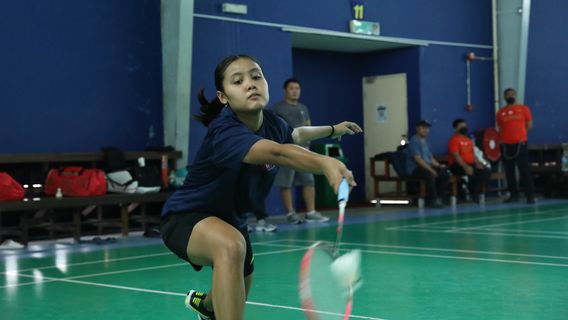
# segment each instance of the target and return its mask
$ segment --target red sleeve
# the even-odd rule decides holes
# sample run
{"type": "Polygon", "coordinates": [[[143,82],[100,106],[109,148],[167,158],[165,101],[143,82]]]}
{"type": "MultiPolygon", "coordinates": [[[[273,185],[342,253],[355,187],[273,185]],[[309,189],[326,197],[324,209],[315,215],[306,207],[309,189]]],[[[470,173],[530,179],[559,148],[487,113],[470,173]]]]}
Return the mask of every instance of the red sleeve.
{"type": "Polygon", "coordinates": [[[454,137],[452,137],[449,142],[448,147],[449,153],[452,154],[458,152],[459,152],[459,140],[454,137]]]}
{"type": "Polygon", "coordinates": [[[525,106],[523,111],[526,122],[532,121],[532,114],[528,106],[525,106]]]}

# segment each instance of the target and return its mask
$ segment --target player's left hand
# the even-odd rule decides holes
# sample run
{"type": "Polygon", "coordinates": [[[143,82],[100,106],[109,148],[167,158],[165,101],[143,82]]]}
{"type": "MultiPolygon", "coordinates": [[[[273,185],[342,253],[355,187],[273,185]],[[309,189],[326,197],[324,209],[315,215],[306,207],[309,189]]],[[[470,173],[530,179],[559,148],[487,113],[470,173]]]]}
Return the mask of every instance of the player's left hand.
{"type": "Polygon", "coordinates": [[[345,121],[334,126],[335,131],[333,135],[333,138],[339,138],[344,135],[347,134],[352,135],[363,132],[363,131],[360,127],[360,126],[353,122],[345,121]]]}

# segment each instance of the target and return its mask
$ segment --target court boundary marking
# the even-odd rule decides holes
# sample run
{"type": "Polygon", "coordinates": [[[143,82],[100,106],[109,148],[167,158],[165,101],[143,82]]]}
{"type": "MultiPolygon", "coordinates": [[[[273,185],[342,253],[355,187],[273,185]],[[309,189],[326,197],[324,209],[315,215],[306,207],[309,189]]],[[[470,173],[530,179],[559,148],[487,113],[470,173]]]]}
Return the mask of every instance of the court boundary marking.
{"type": "MultiPolygon", "coordinates": [[[[168,251],[157,253],[152,254],[136,255],[125,257],[120,258],[104,259],[80,262],[65,264],[67,266],[77,266],[94,264],[101,263],[116,262],[132,260],[147,258],[151,258],[161,256],[170,255],[175,256],[172,252],[168,250],[168,251]]],[[[44,265],[46,266],[32,267],[18,270],[19,272],[48,269],[57,268],[57,265],[44,265]]],[[[65,253],[76,254],[81,254],[81,252],[76,252],[70,251],[65,253]]],[[[261,244],[266,241],[259,241],[252,244],[261,244]]],[[[111,248],[108,250],[115,250],[122,249],[124,248],[111,248]]],[[[24,257],[20,259],[34,259],[29,257],[24,257]]],[[[161,249],[165,250],[167,249],[164,245],[161,249]]],[[[103,250],[98,252],[104,252],[103,250]]],[[[6,257],[3,259],[6,260],[6,257]]]]}
{"type": "MultiPolygon", "coordinates": [[[[139,268],[118,270],[99,273],[90,274],[86,274],[68,277],[59,278],[51,277],[43,277],[43,279],[51,278],[56,279],[66,279],[70,280],[101,276],[105,276],[126,273],[152,270],[166,268],[182,266],[186,266],[190,265],[186,262],[180,262],[173,264],[161,265],[139,268]]],[[[260,256],[276,254],[305,250],[309,247],[301,247],[299,246],[294,248],[285,250],[269,251],[255,254],[255,256],[260,256]]],[[[44,281],[40,280],[40,281],[29,282],[16,284],[12,285],[6,285],[0,286],[0,289],[29,285],[52,282],[58,280],[50,280],[44,281]]],[[[21,276],[31,276],[35,278],[35,276],[31,275],[25,275],[21,273],[23,270],[18,271],[12,271],[0,272],[0,274],[8,275],[21,276]]],[[[27,271],[33,271],[32,269],[27,271]]]]}
{"type": "Polygon", "coordinates": [[[563,237],[561,236],[531,234],[513,233],[514,232],[509,233],[503,232],[492,232],[472,231],[459,231],[453,232],[442,230],[427,229],[425,228],[420,229],[416,228],[416,229],[409,228],[407,229],[400,229],[396,231],[424,232],[447,234],[469,234],[478,235],[501,236],[508,236],[526,238],[531,238],[554,239],[568,239],[568,236],[563,237]]]}
{"type": "MultiPolygon", "coordinates": [[[[451,219],[444,221],[426,222],[393,227],[385,228],[385,230],[395,230],[403,228],[422,227],[430,227],[435,225],[446,224],[454,222],[467,222],[485,220],[498,218],[517,217],[521,217],[533,215],[544,215],[558,213],[567,212],[568,209],[562,209],[556,208],[554,209],[548,210],[519,213],[513,213],[494,215],[487,215],[480,217],[474,217],[462,219],[451,219]]],[[[447,217],[450,215],[445,215],[443,217],[447,217]]],[[[487,212],[479,212],[482,213],[489,213],[487,212]]]]}
{"type": "MultiPolygon", "coordinates": [[[[88,274],[70,277],[61,278],[49,277],[44,277],[39,281],[29,282],[5,286],[0,286],[0,289],[17,287],[34,284],[43,284],[47,283],[60,282],[77,284],[94,286],[118,289],[157,294],[179,296],[185,297],[186,294],[173,292],[149,289],[109,284],[87,281],[82,281],[77,279],[118,274],[123,273],[135,272],[152,270],[162,268],[166,268],[182,266],[186,266],[189,264],[185,263],[180,263],[165,265],[131,269],[120,270],[95,274],[88,274]]],[[[246,304],[263,307],[284,309],[304,312],[308,311],[323,314],[342,316],[342,314],[318,310],[314,310],[282,305],[264,303],[251,301],[247,301],[246,304]]],[[[292,249],[262,252],[254,255],[259,256],[306,250],[308,246],[298,246],[292,249]]],[[[1,274],[8,274],[25,278],[36,278],[36,275],[23,274],[16,272],[2,272],[1,274]]],[[[351,315],[350,318],[374,320],[386,320],[382,318],[357,315],[351,315]]]]}
{"type": "MultiPolygon", "coordinates": [[[[568,264],[554,263],[545,262],[525,261],[502,259],[496,259],[477,257],[452,256],[444,255],[416,253],[403,252],[391,251],[371,250],[359,249],[363,252],[368,253],[389,255],[421,257],[446,259],[455,260],[464,260],[479,261],[490,262],[505,263],[527,265],[547,266],[568,268],[568,264]]],[[[268,246],[273,245],[273,246],[290,247],[299,247],[294,245],[276,244],[272,243],[270,244],[264,244],[268,246]]],[[[339,251],[350,251],[356,248],[345,249],[344,248],[339,251]]]]}
{"type": "Polygon", "coordinates": [[[568,239],[568,233],[563,233],[549,232],[544,230],[540,234],[538,230],[528,230],[528,232],[522,232],[525,230],[506,230],[493,230],[490,228],[494,227],[532,223],[538,223],[548,221],[567,219],[568,215],[552,217],[544,217],[541,215],[546,215],[565,212],[565,209],[551,209],[553,210],[518,214],[508,214],[461,219],[415,224],[385,228],[384,230],[391,231],[400,231],[423,232],[453,234],[466,234],[521,237],[551,239],[568,239]],[[477,221],[497,218],[534,216],[539,214],[541,217],[519,221],[515,221],[489,224],[468,227],[444,226],[437,225],[477,221]]]}
{"type": "MultiPolygon", "coordinates": [[[[454,252],[459,253],[470,253],[492,255],[501,255],[525,257],[551,259],[568,260],[568,256],[535,255],[531,254],[517,253],[504,252],[488,251],[472,250],[452,249],[428,247],[407,246],[374,244],[350,242],[341,242],[340,245],[356,246],[369,247],[388,248],[397,249],[404,249],[428,251],[454,252]]],[[[285,246],[276,243],[280,242],[293,242],[314,243],[316,240],[292,239],[293,240],[285,239],[277,240],[269,242],[264,242],[259,246],[285,246]]]]}

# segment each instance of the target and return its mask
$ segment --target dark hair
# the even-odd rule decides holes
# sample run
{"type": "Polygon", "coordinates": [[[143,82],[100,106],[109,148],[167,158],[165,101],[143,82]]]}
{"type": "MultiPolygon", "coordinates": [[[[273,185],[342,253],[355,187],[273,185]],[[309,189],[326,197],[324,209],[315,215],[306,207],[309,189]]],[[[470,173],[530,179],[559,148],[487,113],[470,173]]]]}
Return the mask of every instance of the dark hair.
{"type": "Polygon", "coordinates": [[[298,80],[294,78],[290,78],[288,79],[284,82],[283,88],[286,89],[290,83],[297,83],[299,86],[300,84],[299,80],[298,80]]]}
{"type": "MultiPolygon", "coordinates": [[[[197,97],[200,104],[200,114],[193,115],[193,118],[202,123],[203,125],[208,126],[211,122],[214,119],[218,116],[225,105],[216,97],[209,101],[205,96],[203,87],[201,88],[198,93],[197,97]]],[[[239,59],[249,59],[256,63],[258,63],[256,59],[246,54],[236,54],[225,57],[216,67],[214,73],[214,77],[215,87],[217,91],[224,92],[223,82],[226,69],[235,61],[239,59]]]]}
{"type": "Polygon", "coordinates": [[[459,118],[454,120],[452,126],[453,124],[453,128],[456,128],[460,123],[464,123],[467,121],[463,120],[465,119],[459,118]]]}
{"type": "Polygon", "coordinates": [[[516,92],[515,89],[511,88],[508,88],[504,90],[503,95],[508,94],[506,93],[513,91],[511,92],[516,92]]]}

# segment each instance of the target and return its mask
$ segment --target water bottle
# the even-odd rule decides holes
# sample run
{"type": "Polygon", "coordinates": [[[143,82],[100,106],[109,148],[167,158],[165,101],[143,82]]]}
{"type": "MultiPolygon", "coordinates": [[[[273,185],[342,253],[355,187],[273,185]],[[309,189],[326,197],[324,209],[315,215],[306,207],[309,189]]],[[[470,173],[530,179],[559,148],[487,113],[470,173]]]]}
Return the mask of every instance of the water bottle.
{"type": "Polygon", "coordinates": [[[564,150],[561,162],[562,162],[562,171],[564,172],[568,172],[568,150],[564,150]]]}

